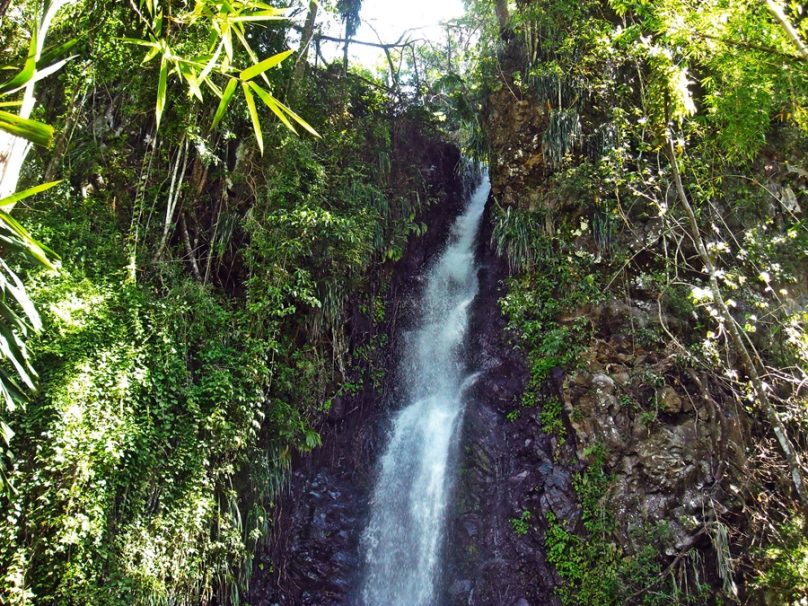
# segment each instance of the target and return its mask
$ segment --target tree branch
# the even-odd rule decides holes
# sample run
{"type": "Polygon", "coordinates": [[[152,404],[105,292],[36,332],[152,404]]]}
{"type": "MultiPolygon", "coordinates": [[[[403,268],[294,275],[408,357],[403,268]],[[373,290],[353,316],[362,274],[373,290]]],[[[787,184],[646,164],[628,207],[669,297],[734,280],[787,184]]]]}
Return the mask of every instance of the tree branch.
{"type": "MultiPolygon", "coordinates": [[[[413,40],[409,40],[403,43],[399,41],[394,43],[376,43],[351,39],[349,44],[355,44],[383,49],[387,49],[404,48],[409,47],[420,41],[419,39],[413,40]]],[[[345,43],[346,39],[343,37],[336,37],[320,34],[316,34],[314,39],[329,41],[339,43],[345,43]]]]}
{"type": "Polygon", "coordinates": [[[801,505],[803,512],[808,512],[808,495],[803,481],[801,464],[797,453],[788,435],[787,430],[777,410],[768,397],[767,389],[762,380],[757,366],[744,342],[734,318],[730,312],[721,292],[714,265],[705,245],[692,207],[685,192],[672,137],[668,135],[668,148],[676,191],[686,213],[691,233],[699,256],[708,274],[710,286],[717,307],[733,345],[749,378],[756,396],[766,418],[770,424],[789,468],[793,485],[801,505]]]}

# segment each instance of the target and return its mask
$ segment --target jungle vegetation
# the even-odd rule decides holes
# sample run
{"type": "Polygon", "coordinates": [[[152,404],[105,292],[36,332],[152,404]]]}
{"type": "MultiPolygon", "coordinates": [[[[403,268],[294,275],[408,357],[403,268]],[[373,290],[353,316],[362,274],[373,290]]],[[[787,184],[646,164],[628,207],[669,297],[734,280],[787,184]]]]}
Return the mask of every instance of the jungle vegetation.
{"type": "MultiPolygon", "coordinates": [[[[352,305],[377,310],[391,266],[423,228],[417,218],[433,197],[415,157],[426,141],[450,141],[498,170],[491,129],[505,105],[525,99],[548,112],[540,147],[544,173],[538,200],[496,204],[494,243],[512,271],[502,307],[532,369],[525,405],[529,408],[553,367],[574,368],[590,336],[585,325],[562,324],[562,316],[609,297],[652,300],[672,323],[644,338],[655,347],[671,347],[685,366],[709,370],[716,386],[708,395],[744,411],[753,426],[742,527],[718,513],[702,522],[721,542],[723,569],[685,592],[676,577],[687,557],[651,550],[623,554],[612,544],[613,523],[591,513],[608,499],[608,472],[595,455],[576,481],[587,523],[577,534],[531,515],[518,517],[518,533],[546,522],[548,555],[558,571],[565,604],[669,604],[723,602],[790,603],[808,592],[806,455],[808,362],[806,290],[808,175],[808,18],[796,0],[598,0],[467,0],[467,16],[447,25],[443,42],[403,38],[382,46],[386,61],[376,72],[347,63],[347,42],[356,32],[362,1],[154,0],[0,0],[0,163],[0,354],[0,605],[240,604],[249,584],[254,554],[266,537],[293,456],[320,445],[319,426],[333,395],[358,385],[343,324],[352,305]],[[343,21],[343,59],[326,61],[319,21],[328,13],[343,21]]],[[[558,411],[541,417],[548,431],[567,432],[558,411]]]]}

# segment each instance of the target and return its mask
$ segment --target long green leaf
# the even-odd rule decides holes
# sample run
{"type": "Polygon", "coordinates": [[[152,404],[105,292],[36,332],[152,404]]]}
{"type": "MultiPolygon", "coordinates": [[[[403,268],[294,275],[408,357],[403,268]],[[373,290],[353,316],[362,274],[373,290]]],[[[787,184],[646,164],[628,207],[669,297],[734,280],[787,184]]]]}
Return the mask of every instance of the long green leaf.
{"type": "Polygon", "coordinates": [[[224,116],[238,84],[238,81],[234,78],[229,80],[224,90],[218,107],[215,114],[212,124],[212,128],[215,128],[221,121],[224,116]]]}
{"type": "Polygon", "coordinates": [[[249,86],[247,82],[242,82],[242,87],[255,133],[261,155],[263,155],[263,149],[264,151],[262,130],[254,98],[249,86]]]}
{"type": "Polygon", "coordinates": [[[45,48],[40,57],[39,64],[50,64],[63,57],[65,53],[74,47],[80,40],[80,38],[74,38],[65,42],[45,48]]]}
{"type": "Polygon", "coordinates": [[[25,85],[34,75],[36,67],[37,29],[36,27],[33,27],[29,48],[29,52],[22,70],[13,78],[0,86],[0,93],[4,93],[18,88],[25,85]]]}
{"type": "Polygon", "coordinates": [[[158,84],[158,88],[156,106],[156,130],[159,130],[160,124],[166,101],[167,82],[168,72],[168,61],[165,55],[162,56],[158,84]]]}
{"type": "Polygon", "coordinates": [[[16,382],[4,369],[0,368],[0,392],[6,401],[7,410],[11,412],[15,410],[17,403],[25,402],[29,399],[16,382]]]}
{"type": "Polygon", "coordinates": [[[258,95],[267,106],[281,121],[288,129],[297,134],[296,130],[286,116],[277,105],[277,102],[271,94],[254,82],[250,82],[249,85],[258,95]]]}
{"type": "Polygon", "coordinates": [[[2,199],[0,199],[0,210],[6,210],[13,207],[18,202],[32,196],[50,189],[61,183],[63,181],[59,180],[38,185],[24,190],[2,199]]]}
{"type": "Polygon", "coordinates": [[[6,323],[14,330],[24,337],[28,335],[33,329],[33,327],[3,301],[0,301],[0,321],[4,321],[6,323]]]}
{"type": "Polygon", "coordinates": [[[28,295],[23,284],[15,272],[12,271],[4,261],[0,258],[0,290],[12,296],[17,304],[21,307],[23,312],[28,319],[32,327],[37,331],[41,330],[42,325],[40,316],[28,295]]]}
{"type": "Polygon", "coordinates": [[[0,437],[7,446],[11,445],[10,444],[11,440],[15,434],[13,430],[5,422],[0,419],[0,437]]]}
{"type": "Polygon", "coordinates": [[[30,389],[34,390],[34,381],[37,375],[29,368],[27,351],[20,347],[20,343],[10,329],[0,322],[0,354],[10,361],[24,385],[30,389]]]}
{"type": "Polygon", "coordinates": [[[293,53],[291,49],[272,56],[242,71],[239,76],[241,80],[248,81],[263,73],[269,69],[279,64],[293,53]]]}
{"type": "Polygon", "coordinates": [[[159,47],[158,43],[152,40],[145,40],[137,38],[124,37],[119,39],[126,43],[136,45],[144,46],[150,48],[159,47]]]}
{"type": "MultiPolygon", "coordinates": [[[[0,236],[14,243],[15,241],[19,246],[21,251],[32,260],[36,261],[47,269],[56,270],[55,266],[50,260],[48,255],[58,257],[50,249],[37,241],[30,235],[28,231],[7,213],[4,211],[0,210],[0,236]]],[[[2,267],[3,261],[0,257],[0,267],[2,267]]]]}
{"type": "Polygon", "coordinates": [[[51,147],[53,140],[54,130],[52,126],[43,123],[35,120],[20,117],[12,113],[0,110],[0,129],[23,138],[36,144],[45,147],[51,147]]]}
{"type": "Polygon", "coordinates": [[[259,13],[253,13],[232,17],[228,17],[229,21],[238,23],[243,22],[259,22],[273,20],[283,20],[288,17],[285,15],[273,15],[267,14],[269,11],[263,11],[259,13]]]}
{"type": "Polygon", "coordinates": [[[276,99],[274,101],[278,106],[282,110],[292,118],[296,122],[311,134],[317,138],[321,138],[318,132],[312,127],[306,121],[287,106],[276,99]]]}

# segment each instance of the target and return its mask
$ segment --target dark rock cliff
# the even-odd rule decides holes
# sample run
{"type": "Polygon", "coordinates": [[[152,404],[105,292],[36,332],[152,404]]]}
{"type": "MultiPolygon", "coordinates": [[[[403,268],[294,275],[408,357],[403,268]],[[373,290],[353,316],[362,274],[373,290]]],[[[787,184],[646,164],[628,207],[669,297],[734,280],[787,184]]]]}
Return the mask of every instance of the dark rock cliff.
{"type": "Polygon", "coordinates": [[[507,276],[507,264],[492,251],[490,217],[487,212],[479,237],[477,253],[480,270],[480,292],[473,307],[469,348],[470,366],[479,370],[479,375],[469,398],[461,434],[458,474],[447,533],[447,573],[444,603],[450,605],[554,606],[559,603],[551,591],[557,579],[543,554],[544,516],[549,510],[562,519],[573,519],[577,511],[570,470],[554,462],[557,441],[543,432],[534,415],[515,422],[508,421],[507,414],[517,406],[528,379],[522,353],[516,349],[507,331],[499,306],[499,299],[504,293],[503,279],[507,276]],[[531,529],[520,537],[510,523],[525,511],[531,512],[531,529]]]}
{"type": "MultiPolygon", "coordinates": [[[[553,512],[561,519],[574,519],[577,511],[570,470],[553,462],[558,440],[544,434],[534,416],[512,423],[505,417],[519,399],[528,377],[522,356],[507,333],[498,302],[507,272],[506,263],[491,250],[490,209],[485,215],[477,245],[480,291],[473,308],[468,347],[469,367],[480,371],[469,397],[461,434],[445,547],[446,573],[442,580],[443,604],[556,605],[551,587],[558,581],[543,555],[544,513],[553,512]],[[517,536],[510,520],[529,510],[536,517],[531,532],[517,536]]],[[[411,325],[424,271],[444,246],[448,230],[464,203],[463,185],[454,167],[460,157],[445,150],[433,170],[434,188],[442,192],[440,201],[419,218],[430,227],[424,236],[412,240],[392,273],[386,303],[386,322],[383,328],[390,340],[381,356],[388,373],[380,391],[367,387],[355,396],[335,399],[323,432],[323,447],[295,460],[288,494],[277,503],[271,542],[257,560],[249,602],[254,605],[324,605],[351,604],[359,568],[359,539],[368,514],[368,498],[390,413],[399,403],[395,373],[402,333],[411,325]]],[[[364,342],[370,322],[357,309],[348,328],[352,341],[364,342]]]]}
{"type": "MultiPolygon", "coordinates": [[[[411,239],[402,257],[391,270],[382,268],[389,281],[385,301],[385,320],[377,330],[387,336],[386,345],[377,352],[378,364],[388,372],[377,390],[368,376],[359,393],[335,398],[321,432],[324,444],[312,453],[295,458],[288,492],[276,505],[270,543],[257,558],[248,601],[254,606],[276,604],[293,606],[350,604],[359,568],[359,539],[367,518],[368,498],[390,411],[400,404],[395,374],[402,332],[413,323],[416,298],[420,291],[423,272],[444,246],[450,226],[463,207],[464,195],[459,152],[451,146],[433,144],[423,149],[422,170],[436,201],[417,218],[429,227],[426,233],[411,239]]],[[[354,353],[369,342],[373,320],[356,307],[346,330],[354,353]]]]}

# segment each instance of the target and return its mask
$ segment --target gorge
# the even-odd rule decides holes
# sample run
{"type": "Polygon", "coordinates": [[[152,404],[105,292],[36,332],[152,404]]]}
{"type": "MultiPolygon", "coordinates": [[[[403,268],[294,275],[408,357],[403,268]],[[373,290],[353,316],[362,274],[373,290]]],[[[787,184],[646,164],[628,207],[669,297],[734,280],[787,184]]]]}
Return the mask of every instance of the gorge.
{"type": "MultiPolygon", "coordinates": [[[[12,192],[0,205],[0,606],[703,606],[802,606],[808,593],[808,467],[808,69],[808,21],[798,1],[465,0],[466,15],[390,40],[373,40],[359,0],[131,0],[0,0],[0,190],[12,192]],[[353,47],[378,50],[378,64],[356,62],[353,47]]],[[[406,28],[414,8],[395,2],[395,28],[406,28]]]]}

